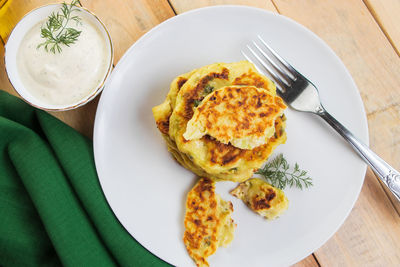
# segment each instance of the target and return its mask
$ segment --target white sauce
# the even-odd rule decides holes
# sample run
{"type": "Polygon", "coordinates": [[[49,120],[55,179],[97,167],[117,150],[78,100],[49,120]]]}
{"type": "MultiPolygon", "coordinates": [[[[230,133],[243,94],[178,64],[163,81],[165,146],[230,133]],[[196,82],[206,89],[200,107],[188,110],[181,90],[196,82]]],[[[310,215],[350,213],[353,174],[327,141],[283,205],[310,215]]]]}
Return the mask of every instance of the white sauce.
{"type": "Polygon", "coordinates": [[[45,40],[40,35],[40,29],[45,20],[39,23],[29,30],[23,39],[18,51],[17,60],[17,64],[20,78],[28,91],[39,101],[47,104],[56,105],[72,105],[87,97],[92,93],[101,85],[108,70],[110,61],[111,53],[106,44],[106,40],[101,32],[88,20],[81,16],[82,20],[82,25],[78,25],[74,22],[70,22],[71,26],[76,29],[82,31],[76,42],[69,47],[62,45],[62,52],[58,53],[46,52],[43,46],[37,50],[37,46],[45,40]]]}

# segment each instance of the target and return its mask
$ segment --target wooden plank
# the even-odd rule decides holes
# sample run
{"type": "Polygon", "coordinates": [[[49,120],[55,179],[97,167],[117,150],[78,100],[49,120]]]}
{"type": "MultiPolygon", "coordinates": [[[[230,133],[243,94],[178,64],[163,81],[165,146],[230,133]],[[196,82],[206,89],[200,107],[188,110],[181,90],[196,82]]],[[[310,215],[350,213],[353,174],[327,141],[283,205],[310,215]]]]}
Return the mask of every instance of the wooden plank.
{"type": "Polygon", "coordinates": [[[4,55],[4,48],[1,44],[0,46],[0,86],[0,90],[3,90],[10,93],[14,95],[16,95],[16,93],[13,88],[9,81],[5,70],[4,61],[2,60],[4,55]]]}
{"type": "Polygon", "coordinates": [[[328,43],[342,60],[352,75],[357,84],[364,102],[365,108],[368,114],[386,109],[389,106],[400,104],[400,80],[397,78],[400,77],[399,58],[367,9],[361,0],[353,1],[340,0],[336,1],[316,1],[302,0],[297,1],[287,0],[276,0],[275,3],[282,14],[292,18],[310,29],[328,43]]]}
{"type": "MultiPolygon", "coordinates": [[[[282,14],[292,18],[311,29],[327,42],[341,58],[351,73],[360,90],[368,116],[371,147],[380,155],[396,168],[400,169],[400,162],[395,160],[400,156],[400,143],[396,134],[400,132],[400,114],[399,110],[400,96],[400,59],[386,38],[362,1],[349,1],[345,0],[331,1],[301,1],[275,0],[275,4],[282,14]]],[[[353,211],[342,228],[331,240],[315,253],[319,263],[323,266],[338,265],[342,264],[352,266],[386,266],[400,264],[400,259],[396,252],[400,250],[399,232],[395,229],[399,227],[399,217],[375,176],[369,171],[360,197],[353,211]]],[[[398,202],[392,200],[398,212],[400,207],[398,202]]]]}
{"type": "Polygon", "coordinates": [[[175,15],[167,0],[143,0],[127,1],[123,0],[103,1],[81,0],[83,6],[96,13],[106,26],[110,33],[113,41],[115,53],[115,62],[117,62],[126,50],[139,38],[145,33],[152,28],[167,19],[175,15]]]}
{"type": "Polygon", "coordinates": [[[299,262],[291,266],[294,267],[316,267],[320,266],[319,264],[314,257],[313,253],[312,255],[311,255],[299,262]]]}
{"type": "Polygon", "coordinates": [[[260,0],[169,0],[176,13],[178,14],[194,9],[208,6],[217,5],[224,5],[228,4],[233,5],[243,5],[257,7],[276,12],[275,8],[272,1],[260,0]]]}
{"type": "MultiPolygon", "coordinates": [[[[399,19],[398,17],[400,13],[400,1],[396,0],[364,0],[364,2],[371,13],[372,14],[387,38],[398,55],[400,56],[400,30],[399,19]]],[[[397,159],[400,155],[399,149],[397,149],[400,142],[399,137],[400,130],[396,126],[400,117],[400,106],[398,105],[388,107],[388,108],[368,115],[369,121],[373,121],[377,124],[379,123],[383,125],[381,134],[380,134],[379,138],[390,140],[392,144],[388,143],[382,156],[385,158],[390,158],[397,159]]],[[[391,199],[397,210],[400,214],[400,204],[394,196],[386,189],[387,194],[391,199]]],[[[374,136],[375,140],[379,136],[374,136]]]]}
{"type": "Polygon", "coordinates": [[[400,26],[399,22],[400,6],[400,1],[396,0],[364,0],[365,3],[386,36],[391,43],[394,48],[400,57],[400,26]]]}
{"type": "MultiPolygon", "coordinates": [[[[387,159],[392,166],[398,170],[400,169],[398,160],[400,156],[400,129],[399,125],[400,119],[400,104],[395,104],[397,105],[390,106],[382,110],[368,114],[368,119],[369,125],[375,125],[381,128],[378,129],[376,134],[370,134],[370,142],[373,148],[377,151],[379,150],[379,154],[382,158],[387,159]],[[381,141],[385,139],[385,142],[381,141]]],[[[399,215],[400,213],[400,203],[387,188],[381,181],[382,186],[386,192],[387,196],[390,198],[399,215]]]]}
{"type": "Polygon", "coordinates": [[[400,249],[400,222],[399,217],[371,170],[368,170],[363,189],[357,202],[351,213],[341,228],[327,243],[315,252],[315,254],[321,266],[399,266],[400,262],[400,255],[398,252],[400,249]]]}

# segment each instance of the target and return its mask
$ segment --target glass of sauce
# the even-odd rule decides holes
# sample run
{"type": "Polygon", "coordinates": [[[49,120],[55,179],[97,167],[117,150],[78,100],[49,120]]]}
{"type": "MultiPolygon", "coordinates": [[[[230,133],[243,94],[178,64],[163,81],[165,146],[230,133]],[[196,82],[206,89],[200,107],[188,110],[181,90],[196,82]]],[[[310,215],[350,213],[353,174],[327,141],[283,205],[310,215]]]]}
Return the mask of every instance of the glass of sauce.
{"type": "Polygon", "coordinates": [[[80,7],[73,7],[80,10],[72,15],[80,17],[79,23],[72,20],[65,27],[71,27],[81,32],[76,41],[68,46],[63,45],[61,51],[52,52],[39,45],[45,41],[41,34],[41,28],[46,27],[46,23],[50,14],[59,12],[62,4],[51,4],[36,9],[27,14],[15,27],[11,33],[5,46],[5,59],[6,71],[10,81],[17,93],[28,103],[38,108],[53,111],[59,111],[73,109],[85,104],[94,98],[103,88],[104,84],[110,73],[113,65],[113,48],[110,35],[102,22],[92,12],[80,7]]]}

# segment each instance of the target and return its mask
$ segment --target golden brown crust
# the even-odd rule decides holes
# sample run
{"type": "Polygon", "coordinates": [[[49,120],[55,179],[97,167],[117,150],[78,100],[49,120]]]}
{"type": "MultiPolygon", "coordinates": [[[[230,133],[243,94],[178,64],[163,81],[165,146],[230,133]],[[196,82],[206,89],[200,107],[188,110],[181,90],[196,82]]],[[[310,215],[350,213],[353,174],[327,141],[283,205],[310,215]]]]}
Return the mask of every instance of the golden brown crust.
{"type": "Polygon", "coordinates": [[[236,188],[231,191],[231,194],[236,197],[243,200],[249,208],[263,216],[269,219],[275,218],[281,214],[287,209],[288,205],[288,201],[284,194],[285,193],[281,190],[272,186],[263,180],[257,178],[253,178],[239,184],[236,188]]]}
{"type": "Polygon", "coordinates": [[[164,119],[157,121],[156,122],[157,127],[161,133],[166,134],[168,134],[169,130],[169,116],[165,119],[164,119]]]}
{"type": "Polygon", "coordinates": [[[179,77],[177,82],[178,92],[184,84],[185,82],[186,84],[187,78],[181,77],[180,77],[179,77]]]}
{"type": "Polygon", "coordinates": [[[254,86],[260,88],[268,88],[268,83],[266,83],[266,80],[257,73],[253,71],[250,71],[250,72],[242,74],[242,75],[236,78],[235,79],[232,84],[233,85],[241,85],[254,86]]]}
{"type": "MultiPolygon", "coordinates": [[[[233,146],[229,144],[224,144],[211,137],[207,135],[202,138],[209,152],[210,161],[212,164],[221,165],[221,166],[234,163],[241,159],[247,161],[252,161],[256,159],[263,159],[267,157],[270,153],[269,147],[268,143],[264,145],[259,146],[253,149],[241,149],[233,146]]],[[[275,128],[276,136],[272,136],[269,140],[269,143],[273,143],[276,139],[281,138],[284,133],[284,130],[282,130],[282,125],[283,121],[282,116],[275,121],[275,128]]]]}
{"type": "MultiPolygon", "coordinates": [[[[183,239],[189,254],[194,260],[198,266],[208,266],[207,258],[214,253],[220,245],[226,245],[225,235],[221,235],[224,227],[227,226],[231,229],[227,234],[232,235],[235,226],[230,216],[233,211],[232,203],[221,200],[215,192],[215,182],[207,178],[201,178],[187,196],[185,222],[185,231],[183,239]]],[[[231,239],[228,238],[229,243],[231,239]]]]}
{"type": "Polygon", "coordinates": [[[171,87],[166,99],[163,103],[153,108],[153,113],[155,116],[157,128],[159,129],[162,134],[167,134],[168,136],[169,130],[169,122],[171,114],[173,110],[176,98],[176,94],[177,94],[188,79],[193,71],[192,72],[184,74],[175,78],[170,87],[171,87]],[[154,112],[158,113],[160,114],[155,115],[154,112]]]}
{"type": "Polygon", "coordinates": [[[253,203],[251,205],[255,211],[268,209],[271,207],[271,203],[274,198],[276,197],[276,193],[270,188],[266,189],[263,195],[258,195],[254,196],[250,201],[253,203]]]}
{"type": "Polygon", "coordinates": [[[184,94],[184,112],[182,115],[185,119],[189,120],[192,118],[194,111],[194,106],[195,101],[200,101],[205,97],[204,93],[203,95],[204,89],[208,82],[209,82],[214,79],[222,79],[226,80],[228,79],[229,71],[227,68],[223,68],[221,72],[219,73],[214,72],[207,75],[201,78],[197,84],[193,89],[186,89],[187,91],[188,92],[184,94]]]}
{"type": "Polygon", "coordinates": [[[264,89],[251,86],[226,86],[214,91],[208,95],[196,109],[192,118],[188,123],[184,137],[188,140],[198,139],[205,135],[209,135],[221,142],[225,144],[230,144],[238,148],[249,149],[265,144],[274,132],[274,123],[277,117],[281,115],[286,107],[281,98],[264,89]]]}

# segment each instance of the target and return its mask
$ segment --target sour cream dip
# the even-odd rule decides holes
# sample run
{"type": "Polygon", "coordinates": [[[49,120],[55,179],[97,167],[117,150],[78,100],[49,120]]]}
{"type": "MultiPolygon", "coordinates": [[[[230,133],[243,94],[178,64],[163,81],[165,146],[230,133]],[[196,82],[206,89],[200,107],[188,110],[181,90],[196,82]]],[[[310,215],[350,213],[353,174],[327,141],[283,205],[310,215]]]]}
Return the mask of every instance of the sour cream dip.
{"type": "MultiPolygon", "coordinates": [[[[74,21],[69,21],[68,26],[76,29],[81,32],[76,42],[69,46],[61,45],[63,51],[54,53],[46,50],[42,47],[38,48],[39,44],[43,43],[45,39],[41,37],[41,26],[46,23],[47,17],[37,23],[29,30],[23,38],[18,49],[17,58],[17,67],[19,78],[26,89],[31,95],[44,105],[67,106],[75,105],[79,103],[84,99],[89,97],[103,85],[104,81],[110,70],[112,59],[112,50],[108,42],[110,42],[94,23],[85,17],[87,16],[80,16],[82,24],[78,24],[74,21]]],[[[85,13],[86,10],[75,14],[85,13]]]]}

